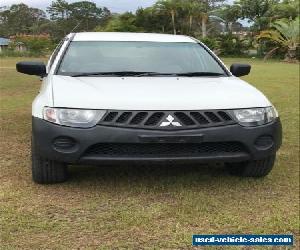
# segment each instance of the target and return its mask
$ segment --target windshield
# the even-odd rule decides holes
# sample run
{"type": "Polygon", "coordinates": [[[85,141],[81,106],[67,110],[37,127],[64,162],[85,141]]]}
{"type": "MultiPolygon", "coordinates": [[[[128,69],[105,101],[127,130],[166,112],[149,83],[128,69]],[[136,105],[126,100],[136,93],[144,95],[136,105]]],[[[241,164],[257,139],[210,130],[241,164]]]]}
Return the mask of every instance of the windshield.
{"type": "Polygon", "coordinates": [[[180,43],[158,42],[114,42],[92,41],[76,41],[71,43],[63,58],[58,70],[57,74],[73,76],[91,75],[101,75],[101,73],[109,73],[118,72],[121,77],[120,72],[127,73],[132,76],[138,72],[143,76],[150,72],[152,77],[156,74],[170,74],[175,75],[188,73],[191,76],[201,76],[206,74],[211,76],[218,75],[227,75],[223,68],[219,64],[200,44],[194,43],[180,43]]]}

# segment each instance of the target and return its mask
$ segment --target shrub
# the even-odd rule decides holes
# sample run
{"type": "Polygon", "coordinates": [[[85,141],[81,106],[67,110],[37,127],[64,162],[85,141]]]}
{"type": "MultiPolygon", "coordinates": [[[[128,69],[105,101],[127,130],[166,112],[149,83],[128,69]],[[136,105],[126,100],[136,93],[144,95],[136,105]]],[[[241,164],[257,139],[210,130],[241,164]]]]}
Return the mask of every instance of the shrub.
{"type": "Polygon", "coordinates": [[[213,50],[217,50],[219,48],[218,43],[216,39],[211,37],[207,37],[205,38],[200,38],[199,40],[206,45],[209,49],[213,50]]]}
{"type": "MultiPolygon", "coordinates": [[[[51,51],[52,47],[53,44],[48,35],[19,35],[12,38],[13,42],[10,45],[10,50],[16,50],[17,46],[21,44],[23,46],[26,48],[27,53],[24,52],[26,51],[18,51],[22,54],[30,54],[34,56],[40,56],[44,55],[50,51],[51,51]]],[[[11,53],[13,52],[8,52],[11,53]]]]}
{"type": "Polygon", "coordinates": [[[246,38],[239,38],[239,37],[232,34],[224,34],[226,35],[221,35],[217,38],[221,56],[237,56],[246,55],[248,51],[248,50],[252,45],[250,40],[246,38]]]}
{"type": "Polygon", "coordinates": [[[129,12],[127,12],[125,13],[120,15],[116,15],[110,18],[107,23],[103,26],[98,26],[93,30],[95,31],[114,32],[137,32],[142,30],[136,26],[136,19],[135,15],[129,12]]]}

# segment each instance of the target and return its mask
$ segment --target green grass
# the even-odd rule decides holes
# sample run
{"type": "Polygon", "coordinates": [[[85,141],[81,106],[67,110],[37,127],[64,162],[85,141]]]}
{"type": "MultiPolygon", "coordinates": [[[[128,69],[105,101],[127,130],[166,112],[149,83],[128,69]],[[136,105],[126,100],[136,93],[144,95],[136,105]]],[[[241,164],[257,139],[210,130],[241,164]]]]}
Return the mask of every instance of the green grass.
{"type": "Polygon", "coordinates": [[[15,73],[14,65],[18,59],[0,58],[1,130],[0,144],[1,148],[0,171],[0,249],[76,249],[80,248],[97,249],[125,248],[134,249],[184,249],[191,248],[191,234],[230,233],[291,233],[295,235],[298,246],[299,234],[299,65],[273,61],[265,63],[254,59],[224,59],[227,64],[244,61],[253,64],[252,73],[245,79],[264,92],[277,108],[281,116],[284,134],[283,145],[279,152],[275,168],[268,177],[261,179],[245,179],[231,176],[222,168],[213,168],[209,166],[130,166],[98,167],[78,166],[71,169],[71,178],[67,183],[49,186],[43,186],[32,183],[30,173],[30,157],[31,103],[38,91],[40,83],[38,78],[15,73]]]}

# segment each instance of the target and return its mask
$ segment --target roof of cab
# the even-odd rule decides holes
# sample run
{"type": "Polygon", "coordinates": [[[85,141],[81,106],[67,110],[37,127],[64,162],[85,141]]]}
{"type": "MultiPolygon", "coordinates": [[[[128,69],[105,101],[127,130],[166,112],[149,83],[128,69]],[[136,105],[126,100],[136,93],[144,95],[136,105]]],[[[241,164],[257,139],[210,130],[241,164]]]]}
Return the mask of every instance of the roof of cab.
{"type": "Polygon", "coordinates": [[[117,32],[83,32],[79,33],[76,33],[74,37],[73,36],[73,41],[127,41],[156,42],[178,42],[197,43],[197,41],[190,37],[181,35],[158,34],[156,33],[137,33],[117,32]]]}

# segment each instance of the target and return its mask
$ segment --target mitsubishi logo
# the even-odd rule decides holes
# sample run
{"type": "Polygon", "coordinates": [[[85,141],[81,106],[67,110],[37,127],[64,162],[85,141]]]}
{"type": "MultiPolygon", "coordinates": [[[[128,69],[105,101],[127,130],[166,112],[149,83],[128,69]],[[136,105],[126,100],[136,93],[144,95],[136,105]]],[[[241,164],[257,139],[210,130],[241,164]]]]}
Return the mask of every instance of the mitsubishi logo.
{"type": "Polygon", "coordinates": [[[178,122],[174,121],[175,119],[172,115],[168,115],[166,119],[166,121],[162,122],[160,125],[160,127],[166,127],[171,125],[175,127],[181,127],[182,125],[178,122]]]}

